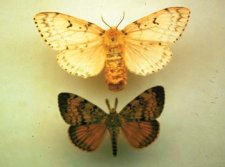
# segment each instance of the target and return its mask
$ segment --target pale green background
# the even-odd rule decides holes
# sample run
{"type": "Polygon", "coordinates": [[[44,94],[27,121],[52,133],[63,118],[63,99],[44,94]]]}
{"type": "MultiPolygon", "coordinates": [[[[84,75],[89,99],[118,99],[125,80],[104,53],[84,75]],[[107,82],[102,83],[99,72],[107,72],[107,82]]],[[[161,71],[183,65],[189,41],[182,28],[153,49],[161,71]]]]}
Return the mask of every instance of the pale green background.
{"type": "Polygon", "coordinates": [[[225,167],[225,161],[225,74],[225,0],[219,0],[120,0],[66,0],[10,0],[0,1],[0,116],[0,167],[24,166],[41,167],[96,167],[122,166],[137,167],[158,167],[162,166],[171,167],[225,167]],[[137,19],[150,13],[169,6],[184,6],[190,8],[192,12],[189,24],[182,37],[173,47],[173,60],[161,71],[146,77],[139,77],[130,73],[127,87],[124,91],[117,93],[110,92],[105,85],[103,74],[85,80],[77,77],[73,77],[64,72],[57,64],[55,57],[57,53],[48,47],[40,36],[33,22],[33,16],[37,13],[43,11],[55,11],[65,13],[88,20],[106,28],[100,19],[101,15],[111,25],[116,25],[120,20],[124,11],[126,16],[120,28],[137,19]],[[119,98],[119,110],[133,98],[144,90],[156,85],[164,85],[166,93],[166,101],[164,110],[159,120],[161,124],[161,130],[158,140],[150,146],[141,150],[134,149],[127,144],[122,135],[120,135],[118,157],[113,157],[111,151],[111,145],[109,137],[105,138],[100,148],[92,154],[82,151],[73,146],[68,139],[67,134],[68,125],[64,123],[59,113],[57,105],[57,96],[59,92],[66,91],[75,93],[88,99],[107,111],[104,100],[107,96],[112,102],[115,96],[119,98]]]}

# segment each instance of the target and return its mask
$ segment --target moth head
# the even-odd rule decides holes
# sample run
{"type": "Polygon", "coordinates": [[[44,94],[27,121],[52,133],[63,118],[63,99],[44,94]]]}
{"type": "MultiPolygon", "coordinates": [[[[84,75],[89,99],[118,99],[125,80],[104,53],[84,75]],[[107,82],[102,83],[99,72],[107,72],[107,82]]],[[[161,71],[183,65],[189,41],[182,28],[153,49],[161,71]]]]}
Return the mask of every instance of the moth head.
{"type": "Polygon", "coordinates": [[[106,99],[106,104],[111,114],[112,113],[116,113],[116,111],[118,103],[118,98],[115,98],[114,108],[112,108],[111,109],[110,104],[108,99],[106,99]]]}

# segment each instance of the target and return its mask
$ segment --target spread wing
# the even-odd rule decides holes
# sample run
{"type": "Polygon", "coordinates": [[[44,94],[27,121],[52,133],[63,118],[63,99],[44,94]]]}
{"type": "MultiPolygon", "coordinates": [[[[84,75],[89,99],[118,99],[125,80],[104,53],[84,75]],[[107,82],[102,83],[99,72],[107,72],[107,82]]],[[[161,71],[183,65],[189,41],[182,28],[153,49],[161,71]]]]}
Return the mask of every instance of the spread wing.
{"type": "Polygon", "coordinates": [[[176,41],[180,37],[186,26],[190,15],[190,10],[186,8],[182,7],[170,7],[172,8],[167,8],[154,13],[144,17],[132,23],[125,27],[122,31],[125,35],[125,60],[127,68],[132,72],[136,74],[144,76],[151,73],[163,68],[169,61],[172,54],[170,49],[168,45],[176,41]]]}
{"type": "Polygon", "coordinates": [[[94,125],[84,126],[70,126],[69,131],[68,129],[70,140],[71,138],[72,143],[81,149],[87,151],[93,151],[97,149],[101,143],[102,140],[104,136],[106,130],[106,126],[103,124],[92,124],[94,125]]]}
{"type": "Polygon", "coordinates": [[[57,57],[58,63],[62,69],[66,70],[69,74],[80,76],[85,78],[96,75],[103,69],[105,60],[105,56],[104,51],[102,45],[102,36],[105,31],[93,23],[83,20],[67,15],[59,13],[51,12],[42,12],[35,15],[34,20],[39,31],[41,35],[44,39],[47,44],[55,50],[61,51],[60,52],[57,57]]]}
{"type": "Polygon", "coordinates": [[[157,120],[154,120],[159,117],[163,109],[164,101],[164,91],[163,87],[159,86],[158,86],[147,90],[138,96],[128,104],[124,107],[120,113],[121,119],[122,120],[121,127],[122,131],[129,143],[133,146],[137,148],[141,148],[146,146],[152,143],[156,138],[159,132],[159,124],[157,120]]]}
{"type": "Polygon", "coordinates": [[[172,54],[172,53],[167,43],[161,42],[138,41],[131,39],[130,39],[128,44],[127,45],[125,55],[125,61],[126,65],[130,72],[132,72],[138,75],[145,76],[154,72],[156,72],[161,69],[170,61],[172,54]]]}
{"type": "Polygon", "coordinates": [[[107,114],[103,111],[100,108],[79,96],[69,93],[60,93],[58,96],[58,103],[61,114],[66,123],[70,124],[69,133],[70,138],[75,145],[80,148],[87,151],[92,151],[96,149],[100,144],[102,140],[106,130],[105,119],[106,121],[107,114]]]}
{"type": "Polygon", "coordinates": [[[133,122],[129,122],[123,123],[121,127],[122,131],[125,136],[127,140],[133,147],[138,148],[142,148],[147,146],[153,142],[157,137],[159,132],[159,125],[158,121],[154,120],[153,121],[149,121],[133,122]]]}

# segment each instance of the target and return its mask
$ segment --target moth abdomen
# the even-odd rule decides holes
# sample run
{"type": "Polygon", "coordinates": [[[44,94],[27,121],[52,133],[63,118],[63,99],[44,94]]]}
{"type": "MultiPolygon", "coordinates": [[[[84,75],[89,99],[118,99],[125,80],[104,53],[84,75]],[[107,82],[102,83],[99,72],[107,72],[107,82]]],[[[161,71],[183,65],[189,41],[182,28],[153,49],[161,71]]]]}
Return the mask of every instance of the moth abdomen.
{"type": "Polygon", "coordinates": [[[118,126],[117,128],[110,128],[109,130],[111,138],[112,146],[112,152],[113,156],[117,156],[117,139],[119,132],[118,126]]]}
{"type": "Polygon", "coordinates": [[[110,90],[115,91],[119,91],[123,89],[127,83],[127,73],[124,60],[122,53],[122,52],[112,52],[108,54],[107,55],[105,67],[105,76],[106,82],[110,90]]]}
{"type": "Polygon", "coordinates": [[[115,132],[113,132],[112,139],[112,147],[113,155],[116,156],[117,154],[117,141],[116,137],[115,132]]]}

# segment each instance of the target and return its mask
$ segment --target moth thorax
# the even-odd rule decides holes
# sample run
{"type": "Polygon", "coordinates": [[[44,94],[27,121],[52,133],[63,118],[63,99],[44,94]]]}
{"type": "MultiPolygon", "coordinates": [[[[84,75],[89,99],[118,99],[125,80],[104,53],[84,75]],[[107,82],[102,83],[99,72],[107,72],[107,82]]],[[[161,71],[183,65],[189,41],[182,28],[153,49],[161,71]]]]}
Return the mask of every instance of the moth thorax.
{"type": "Polygon", "coordinates": [[[123,45],[124,43],[124,34],[115,27],[113,27],[111,28],[105,32],[103,38],[103,42],[106,47],[111,47],[117,45],[123,45]]]}
{"type": "Polygon", "coordinates": [[[106,124],[107,128],[111,129],[109,128],[115,128],[120,126],[121,122],[121,120],[119,114],[115,112],[113,112],[109,114],[107,120],[106,119],[106,124]]]}
{"type": "Polygon", "coordinates": [[[112,28],[105,32],[104,41],[105,50],[107,57],[106,56],[105,72],[105,76],[106,82],[110,90],[115,91],[119,91],[123,89],[127,83],[127,72],[125,67],[124,54],[124,43],[123,36],[122,32],[115,28],[112,28]]]}

